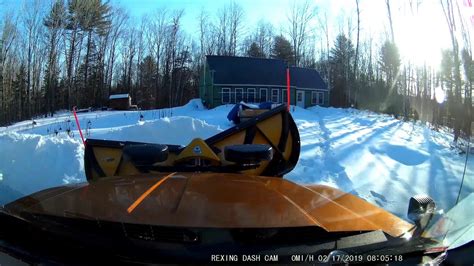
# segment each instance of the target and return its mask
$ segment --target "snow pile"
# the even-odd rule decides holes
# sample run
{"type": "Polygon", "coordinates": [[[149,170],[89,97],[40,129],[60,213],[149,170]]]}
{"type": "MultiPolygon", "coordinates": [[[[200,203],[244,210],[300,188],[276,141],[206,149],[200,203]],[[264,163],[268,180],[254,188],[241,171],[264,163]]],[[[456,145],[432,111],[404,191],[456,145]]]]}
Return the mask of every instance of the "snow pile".
{"type": "Polygon", "coordinates": [[[214,135],[222,131],[219,126],[210,125],[203,121],[189,117],[178,116],[180,117],[174,117],[142,122],[143,123],[138,122],[132,125],[107,129],[93,129],[90,134],[93,138],[125,141],[124,140],[141,142],[169,144],[186,145],[194,138],[200,138],[205,139],[214,135]]]}
{"type": "MultiPolygon", "coordinates": [[[[31,124],[31,120],[21,122],[9,127],[0,128],[0,204],[5,204],[18,198],[43,189],[70,183],[85,182],[83,159],[84,148],[72,114],[65,113],[55,117],[35,120],[36,125],[31,124]]],[[[221,122],[223,128],[218,125],[211,125],[202,120],[190,117],[190,115],[208,117],[210,121],[220,121],[227,109],[213,110],[208,111],[204,109],[200,100],[191,100],[186,106],[169,109],[125,112],[121,111],[111,111],[82,113],[78,114],[81,127],[86,138],[102,139],[185,145],[196,137],[205,139],[218,133],[232,125],[227,121],[221,122]],[[171,111],[176,115],[188,115],[186,116],[171,116],[171,111]],[[140,114],[144,118],[140,122],[140,114]]]]}
{"type": "Polygon", "coordinates": [[[182,107],[184,108],[192,110],[204,110],[206,109],[203,104],[201,100],[202,99],[192,99],[185,105],[182,107]]]}
{"type": "Polygon", "coordinates": [[[70,138],[61,138],[46,136],[12,133],[0,135],[0,172],[2,175],[2,180],[0,180],[0,203],[5,203],[22,195],[26,195],[40,190],[68,183],[84,181],[85,179],[84,173],[83,156],[84,150],[81,142],[70,138]]]}

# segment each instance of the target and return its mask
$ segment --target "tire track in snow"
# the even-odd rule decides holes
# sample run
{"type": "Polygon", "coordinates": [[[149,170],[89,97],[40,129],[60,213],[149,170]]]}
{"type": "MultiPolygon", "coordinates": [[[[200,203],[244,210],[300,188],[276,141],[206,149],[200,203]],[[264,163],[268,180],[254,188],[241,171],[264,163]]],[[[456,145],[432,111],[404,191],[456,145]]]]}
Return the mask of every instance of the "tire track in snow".
{"type": "Polygon", "coordinates": [[[351,193],[356,194],[353,185],[346,172],[344,167],[340,165],[338,160],[334,156],[334,152],[332,148],[331,132],[326,126],[323,114],[311,112],[311,116],[317,118],[311,121],[315,124],[310,126],[303,125],[299,125],[300,134],[302,143],[300,159],[296,167],[287,177],[293,181],[301,183],[314,184],[316,183],[329,185],[351,193]]]}

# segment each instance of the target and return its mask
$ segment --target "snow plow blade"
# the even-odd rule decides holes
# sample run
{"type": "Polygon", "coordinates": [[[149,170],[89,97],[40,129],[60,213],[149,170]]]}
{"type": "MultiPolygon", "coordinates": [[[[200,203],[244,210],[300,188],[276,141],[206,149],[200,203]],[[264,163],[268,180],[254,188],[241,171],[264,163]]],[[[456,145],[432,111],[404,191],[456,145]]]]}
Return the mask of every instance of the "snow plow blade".
{"type": "Polygon", "coordinates": [[[266,176],[281,177],[292,170],[298,161],[300,152],[300,139],[297,127],[291,115],[287,110],[287,106],[283,104],[215,135],[205,140],[195,139],[186,146],[119,141],[87,139],[85,153],[85,170],[88,181],[96,180],[105,177],[116,176],[137,175],[145,173],[170,172],[178,171],[183,172],[206,172],[243,173],[254,176],[266,176]],[[252,165],[242,165],[226,160],[224,150],[229,146],[243,144],[264,144],[271,148],[273,154],[271,159],[259,162],[252,165]]]}

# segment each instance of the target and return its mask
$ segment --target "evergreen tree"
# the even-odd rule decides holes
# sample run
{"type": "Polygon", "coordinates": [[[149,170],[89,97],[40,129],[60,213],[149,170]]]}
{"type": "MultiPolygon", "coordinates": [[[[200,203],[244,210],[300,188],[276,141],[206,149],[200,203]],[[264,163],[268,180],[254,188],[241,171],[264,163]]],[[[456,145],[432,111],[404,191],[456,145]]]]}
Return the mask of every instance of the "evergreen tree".
{"type": "Polygon", "coordinates": [[[275,58],[284,60],[290,64],[290,65],[294,65],[295,62],[294,57],[295,59],[293,52],[290,42],[282,36],[279,36],[275,37],[273,46],[272,51],[272,58],[275,58]]]}
{"type": "Polygon", "coordinates": [[[401,63],[400,58],[399,52],[396,44],[389,41],[386,41],[382,47],[380,57],[379,63],[382,70],[385,74],[387,84],[396,89],[398,88],[397,83],[401,63]]]}
{"type": "Polygon", "coordinates": [[[350,101],[349,96],[349,91],[351,88],[352,84],[350,84],[351,67],[355,51],[352,42],[346,37],[342,34],[337,36],[334,47],[332,48],[330,57],[331,73],[331,81],[330,79],[332,89],[331,94],[331,101],[332,105],[340,107],[347,107],[350,101]]]}
{"type": "MultiPolygon", "coordinates": [[[[90,80],[91,69],[97,69],[97,53],[93,38],[93,33],[94,33],[100,36],[106,34],[110,27],[111,23],[110,14],[111,8],[108,3],[104,3],[100,0],[87,0],[84,6],[83,14],[84,16],[80,22],[81,29],[87,33],[87,40],[84,73],[84,80],[86,81],[86,85],[90,85],[88,94],[93,97],[99,94],[98,89],[102,87],[95,82],[92,84],[87,84],[90,80]],[[95,60],[90,67],[91,57],[95,60]]],[[[97,70],[93,79],[97,79],[97,70]]],[[[97,99],[93,104],[98,104],[97,99]]]]}
{"type": "Polygon", "coordinates": [[[386,41],[381,48],[379,62],[382,71],[385,75],[385,85],[381,89],[385,91],[382,95],[386,95],[385,99],[382,104],[381,109],[385,112],[397,116],[403,113],[406,113],[406,108],[403,108],[405,104],[406,100],[399,92],[399,76],[401,61],[399,53],[398,48],[394,42],[386,41]]]}
{"type": "Polygon", "coordinates": [[[252,57],[265,58],[265,55],[261,49],[257,44],[258,43],[253,42],[252,43],[247,51],[247,56],[252,57]]]}
{"type": "Polygon", "coordinates": [[[156,90],[153,90],[155,82],[158,77],[158,73],[156,71],[156,63],[152,56],[146,56],[140,64],[139,67],[139,74],[140,83],[142,86],[138,88],[136,93],[137,97],[136,101],[138,105],[144,109],[149,109],[154,106],[155,100],[156,95],[152,93],[156,90]]]}
{"type": "Polygon", "coordinates": [[[27,119],[27,114],[23,111],[26,109],[25,104],[25,100],[27,88],[26,71],[25,66],[22,64],[20,67],[15,79],[13,82],[13,88],[15,92],[15,96],[14,100],[13,107],[12,109],[15,111],[15,115],[14,120],[20,121],[26,119],[27,119]]]}
{"type": "Polygon", "coordinates": [[[453,51],[451,50],[442,50],[441,71],[441,81],[442,87],[446,93],[446,97],[445,108],[442,108],[441,117],[448,126],[454,127],[453,121],[457,115],[457,110],[459,107],[455,97],[455,72],[457,68],[455,66],[453,51]]]}
{"type": "Polygon", "coordinates": [[[474,122],[472,115],[473,110],[472,105],[473,107],[472,100],[472,96],[474,77],[474,62],[471,54],[468,49],[463,49],[461,55],[462,53],[462,59],[465,77],[464,98],[463,126],[462,130],[468,135],[471,135],[471,122],[474,122]]]}
{"type": "Polygon", "coordinates": [[[53,5],[50,12],[42,23],[47,27],[48,31],[48,59],[45,72],[45,94],[46,98],[45,100],[46,104],[44,112],[51,113],[57,108],[56,103],[56,95],[57,91],[59,70],[57,64],[58,53],[57,48],[61,36],[61,31],[65,25],[66,21],[66,16],[65,18],[66,10],[63,0],[57,0],[53,5]]]}

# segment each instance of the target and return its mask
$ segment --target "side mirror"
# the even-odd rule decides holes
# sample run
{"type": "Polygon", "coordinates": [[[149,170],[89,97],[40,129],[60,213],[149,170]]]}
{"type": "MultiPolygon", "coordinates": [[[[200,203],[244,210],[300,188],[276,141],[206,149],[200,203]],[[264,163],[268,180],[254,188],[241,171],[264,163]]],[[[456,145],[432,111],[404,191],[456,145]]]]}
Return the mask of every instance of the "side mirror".
{"type": "Polygon", "coordinates": [[[166,145],[156,144],[128,144],[123,149],[123,153],[128,156],[133,163],[137,166],[146,166],[153,165],[154,163],[166,161],[168,157],[168,148],[166,145]]]}
{"type": "Polygon", "coordinates": [[[409,202],[408,211],[407,215],[410,220],[414,222],[417,228],[412,236],[419,236],[426,228],[432,218],[434,214],[436,209],[436,205],[433,199],[426,195],[417,195],[410,198],[409,202]]]}
{"type": "Polygon", "coordinates": [[[243,144],[241,145],[229,145],[224,148],[224,152],[225,160],[236,163],[241,164],[257,164],[261,162],[261,161],[270,160],[273,158],[273,151],[271,146],[266,144],[243,144]]]}

